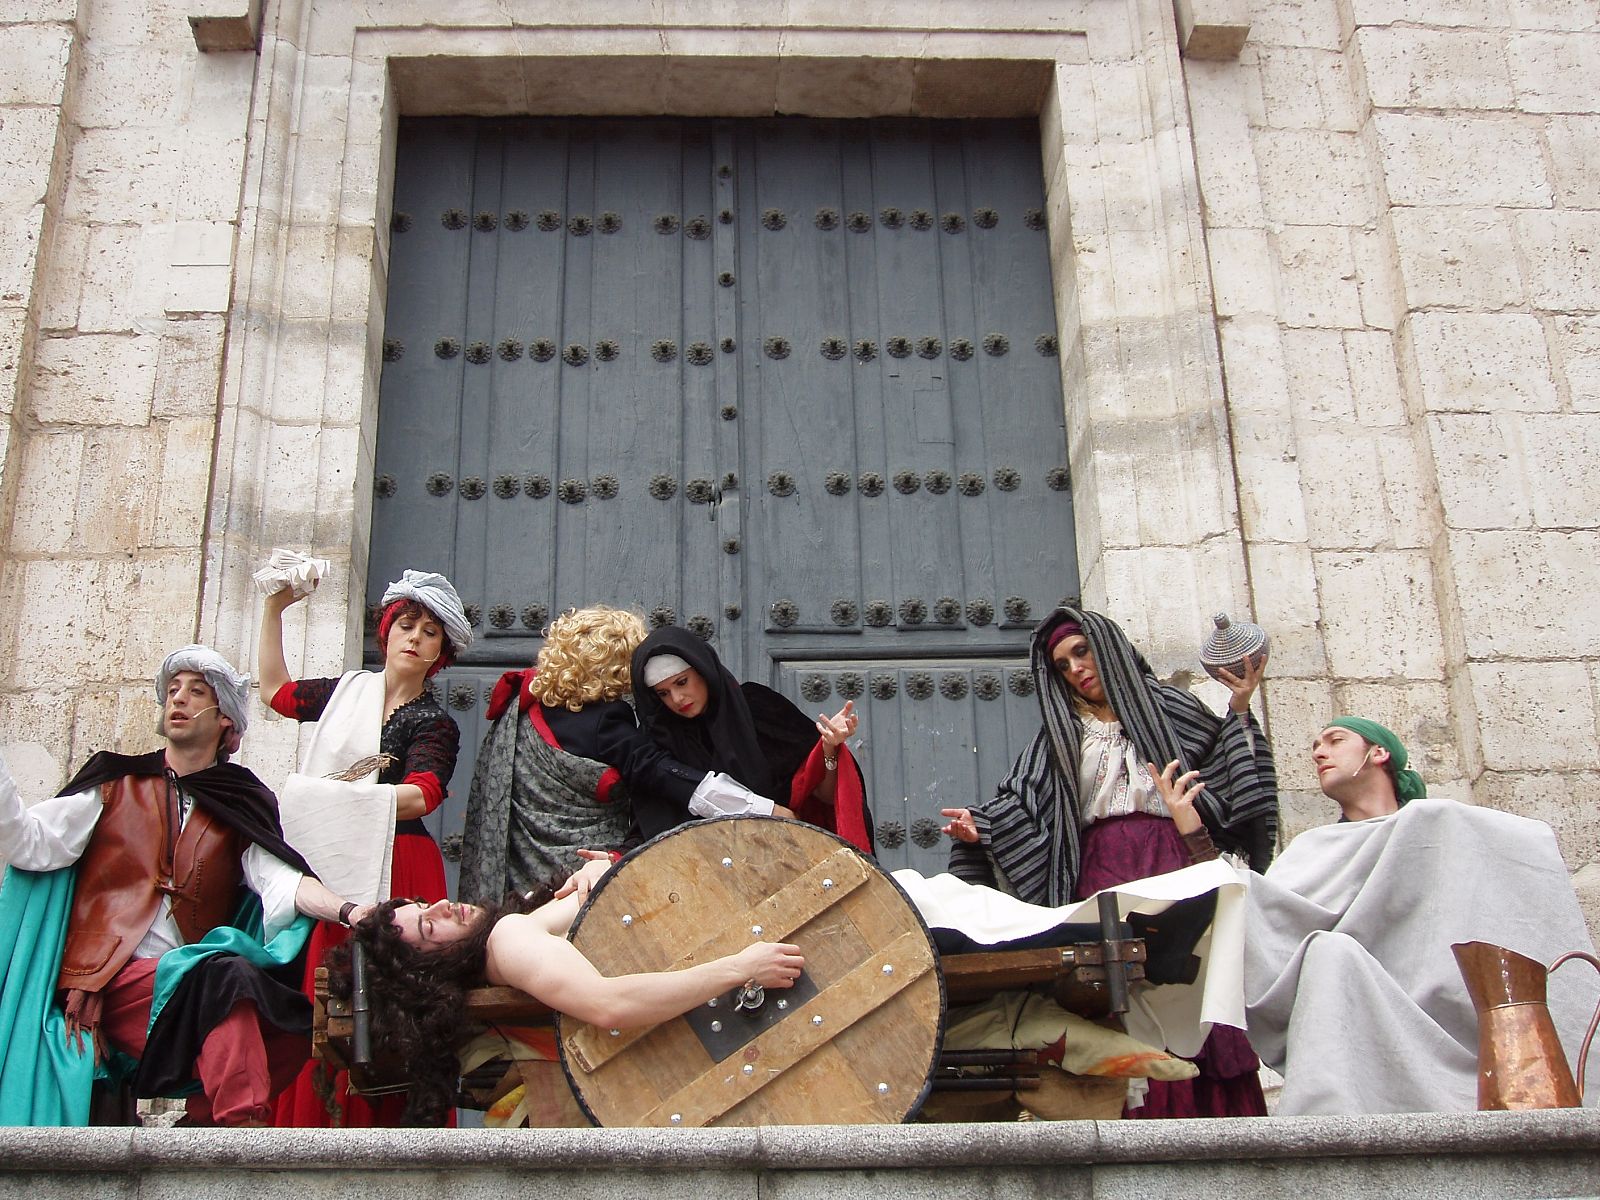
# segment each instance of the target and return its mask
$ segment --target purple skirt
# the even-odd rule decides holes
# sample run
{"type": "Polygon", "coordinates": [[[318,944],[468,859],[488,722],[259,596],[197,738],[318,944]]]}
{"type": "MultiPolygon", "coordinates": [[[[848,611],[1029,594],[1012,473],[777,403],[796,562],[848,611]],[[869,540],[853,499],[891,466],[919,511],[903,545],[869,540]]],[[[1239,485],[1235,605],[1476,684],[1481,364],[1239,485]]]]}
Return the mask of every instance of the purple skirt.
{"type": "MultiPolygon", "coordinates": [[[[1242,1030],[1216,1025],[1194,1059],[1201,1072],[1194,1080],[1167,1082],[1151,1080],[1143,1107],[1125,1110],[1125,1118],[1148,1118],[1268,1115],[1258,1076],[1259,1062],[1242,1030]]],[[[1080,900],[1102,889],[1191,866],[1188,852],[1171,819],[1140,813],[1098,820],[1083,830],[1081,866],[1076,893],[1080,900]]]]}

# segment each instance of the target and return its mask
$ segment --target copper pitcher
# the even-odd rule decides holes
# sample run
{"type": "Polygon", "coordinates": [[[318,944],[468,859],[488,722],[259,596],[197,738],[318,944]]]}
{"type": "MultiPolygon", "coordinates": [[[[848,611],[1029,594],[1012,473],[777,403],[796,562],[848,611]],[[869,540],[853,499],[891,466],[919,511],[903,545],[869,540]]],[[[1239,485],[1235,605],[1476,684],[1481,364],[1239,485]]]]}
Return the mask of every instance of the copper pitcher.
{"type": "Polygon", "coordinates": [[[1600,970],[1600,960],[1579,950],[1562,955],[1547,969],[1542,963],[1505,948],[1476,940],[1451,945],[1479,1020],[1479,1066],[1478,1109],[1487,1110],[1581,1107],[1587,1055],[1600,1021],[1599,1008],[1580,1049],[1576,1083],[1567,1062],[1546,1002],[1547,975],[1572,959],[1583,959],[1600,970]]]}

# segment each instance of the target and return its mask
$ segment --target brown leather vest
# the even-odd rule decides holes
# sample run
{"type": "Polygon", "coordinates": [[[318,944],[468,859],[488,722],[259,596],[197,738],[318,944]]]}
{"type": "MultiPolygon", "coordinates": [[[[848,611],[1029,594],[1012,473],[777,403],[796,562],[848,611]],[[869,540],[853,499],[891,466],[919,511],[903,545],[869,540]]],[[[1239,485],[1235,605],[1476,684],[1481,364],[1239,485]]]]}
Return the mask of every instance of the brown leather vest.
{"type": "Polygon", "coordinates": [[[194,942],[232,917],[242,882],[241,856],[249,843],[243,836],[214,821],[198,804],[193,806],[173,847],[170,830],[166,777],[127,776],[101,784],[102,813],[77,867],[75,892],[57,988],[99,991],[128,961],[157,916],[163,895],[171,895],[174,920],[186,942],[194,942]]]}

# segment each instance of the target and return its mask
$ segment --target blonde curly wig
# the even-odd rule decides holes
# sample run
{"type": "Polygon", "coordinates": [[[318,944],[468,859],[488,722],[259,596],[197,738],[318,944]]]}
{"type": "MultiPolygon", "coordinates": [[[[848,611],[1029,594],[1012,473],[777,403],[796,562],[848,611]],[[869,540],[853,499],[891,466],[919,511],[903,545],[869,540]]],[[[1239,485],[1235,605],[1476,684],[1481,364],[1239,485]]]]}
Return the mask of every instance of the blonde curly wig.
{"type": "Polygon", "coordinates": [[[551,707],[564,706],[575,713],[590,703],[615,700],[631,694],[630,660],[634,650],[648,633],[642,617],[633,612],[602,605],[569,610],[558,617],[544,631],[545,640],[534,664],[537,672],[528,689],[533,697],[551,707]]]}

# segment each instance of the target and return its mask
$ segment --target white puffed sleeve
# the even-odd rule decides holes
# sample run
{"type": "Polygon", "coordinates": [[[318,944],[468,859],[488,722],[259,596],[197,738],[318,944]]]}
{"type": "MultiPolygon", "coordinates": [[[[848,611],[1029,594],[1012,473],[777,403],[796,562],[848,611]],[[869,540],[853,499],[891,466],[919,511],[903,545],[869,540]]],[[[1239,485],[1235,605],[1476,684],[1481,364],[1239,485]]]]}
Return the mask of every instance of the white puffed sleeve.
{"type": "Polygon", "coordinates": [[[304,874],[253,843],[242,855],[242,867],[247,885],[258,895],[262,903],[265,940],[269,940],[293,922],[298,914],[295,897],[304,874]]]}
{"type": "Polygon", "coordinates": [[[101,814],[102,806],[98,787],[86,791],[44,800],[25,807],[5,761],[0,757],[0,852],[12,866],[31,871],[49,871],[73,865],[82,854],[101,814]]]}

